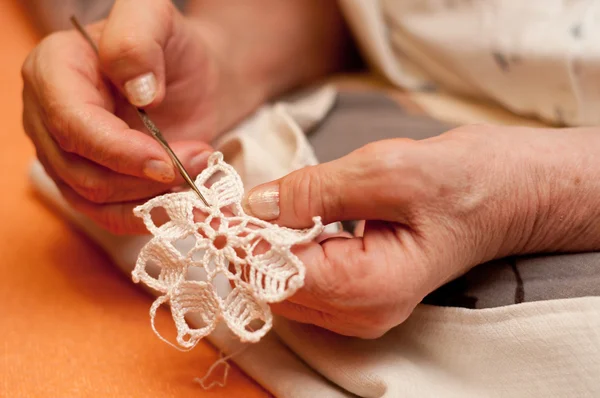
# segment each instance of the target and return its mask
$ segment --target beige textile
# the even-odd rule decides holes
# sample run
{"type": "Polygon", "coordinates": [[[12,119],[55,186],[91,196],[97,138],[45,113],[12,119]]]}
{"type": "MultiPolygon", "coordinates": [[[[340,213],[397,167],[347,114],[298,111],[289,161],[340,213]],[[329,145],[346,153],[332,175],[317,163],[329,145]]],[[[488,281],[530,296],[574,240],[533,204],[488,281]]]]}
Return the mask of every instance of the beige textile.
{"type": "Polygon", "coordinates": [[[379,339],[370,341],[342,337],[315,327],[281,320],[275,329],[282,340],[314,369],[346,389],[362,397],[597,397],[600,393],[600,297],[544,301],[480,310],[419,306],[407,321],[379,339]]]}
{"type": "Polygon", "coordinates": [[[439,88],[453,93],[496,103],[516,114],[536,117],[553,124],[582,125],[597,125],[600,121],[600,115],[597,111],[600,95],[597,84],[600,73],[600,47],[597,38],[600,33],[600,1],[593,0],[353,0],[339,0],[369,61],[394,84],[409,90],[429,91],[439,88]]]}

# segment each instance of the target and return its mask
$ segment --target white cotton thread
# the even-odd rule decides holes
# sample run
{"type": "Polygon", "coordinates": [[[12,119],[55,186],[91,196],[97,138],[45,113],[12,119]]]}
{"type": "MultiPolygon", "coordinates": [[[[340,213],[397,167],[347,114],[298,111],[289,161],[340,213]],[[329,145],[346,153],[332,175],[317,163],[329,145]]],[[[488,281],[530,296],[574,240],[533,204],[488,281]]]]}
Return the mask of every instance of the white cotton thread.
{"type": "Polygon", "coordinates": [[[223,357],[223,351],[220,352],[220,356],[209,368],[205,374],[202,378],[195,378],[194,381],[198,383],[205,390],[209,390],[217,386],[221,387],[225,387],[230,369],[231,367],[228,361],[234,357],[240,354],[247,349],[247,345],[238,350],[233,353],[223,357]],[[214,371],[222,363],[224,367],[223,373],[222,380],[213,380],[210,384],[206,385],[206,382],[214,371]]]}
{"type": "Polygon", "coordinates": [[[197,378],[193,380],[198,383],[205,390],[209,390],[217,386],[221,387],[225,387],[230,367],[229,363],[227,361],[228,357],[220,358],[211,365],[206,374],[201,378],[197,378]],[[205,384],[207,380],[219,364],[223,364],[224,367],[223,376],[221,381],[217,380],[212,381],[208,386],[205,384]]]}
{"type": "MultiPolygon", "coordinates": [[[[160,339],[182,351],[187,351],[212,332],[220,321],[224,321],[232,332],[243,342],[256,343],[272,328],[273,318],[268,304],[283,301],[292,295],[304,284],[305,266],[291,250],[293,246],[313,241],[324,230],[319,216],[313,219],[314,227],[303,230],[295,230],[278,226],[245,214],[241,205],[243,194],[243,183],[233,167],[224,162],[222,154],[217,151],[210,156],[207,167],[196,179],[196,184],[210,205],[206,206],[194,192],[169,193],[152,199],[134,209],[134,214],[142,219],[153,237],[141,250],[132,274],[133,282],[144,284],[160,293],[150,309],[151,328],[160,339]],[[171,312],[177,331],[176,345],[161,336],[155,326],[157,308],[166,303],[170,304],[171,312]],[[214,285],[215,278],[223,274],[234,288],[222,298],[214,285]],[[152,218],[151,210],[163,207],[170,219],[164,225],[156,225],[152,218]],[[183,254],[175,247],[176,242],[193,236],[195,243],[189,252],[183,254]],[[186,275],[191,267],[203,269],[207,280],[189,280],[186,275]],[[185,319],[188,313],[196,313],[204,324],[193,326],[185,319]],[[150,276],[147,267],[153,264],[161,270],[157,276],[150,276]],[[262,325],[255,327],[257,321],[262,325]]],[[[213,370],[230,356],[216,361],[205,377],[200,380],[202,385],[213,370]]]]}

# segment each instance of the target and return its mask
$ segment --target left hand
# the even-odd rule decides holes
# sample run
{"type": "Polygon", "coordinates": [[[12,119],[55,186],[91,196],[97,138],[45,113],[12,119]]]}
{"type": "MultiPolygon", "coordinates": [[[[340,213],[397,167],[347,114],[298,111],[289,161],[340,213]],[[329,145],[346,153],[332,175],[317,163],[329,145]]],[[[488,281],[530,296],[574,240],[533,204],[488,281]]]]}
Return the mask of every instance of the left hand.
{"type": "Polygon", "coordinates": [[[530,178],[536,174],[529,153],[514,143],[520,137],[528,137],[533,144],[540,135],[524,128],[522,132],[483,126],[469,126],[454,130],[438,137],[422,141],[397,139],[373,143],[335,161],[296,171],[277,181],[262,185],[249,192],[243,204],[249,213],[288,227],[309,227],[313,216],[321,216],[324,223],[347,220],[367,220],[362,231],[351,237],[340,236],[299,248],[296,252],[307,267],[305,286],[287,301],[272,306],[274,312],[296,321],[314,324],[344,335],[375,339],[404,321],[424,296],[478,264],[498,257],[534,250],[542,245],[534,236],[536,218],[547,199],[530,178]]]}

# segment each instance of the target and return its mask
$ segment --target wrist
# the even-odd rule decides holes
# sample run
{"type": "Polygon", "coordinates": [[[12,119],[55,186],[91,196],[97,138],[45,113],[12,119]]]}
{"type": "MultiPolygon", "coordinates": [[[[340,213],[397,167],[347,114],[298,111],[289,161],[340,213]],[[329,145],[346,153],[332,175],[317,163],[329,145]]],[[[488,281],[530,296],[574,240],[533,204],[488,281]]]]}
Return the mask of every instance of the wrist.
{"type": "Polygon", "coordinates": [[[253,97],[263,102],[282,94],[292,89],[312,82],[342,68],[351,61],[356,54],[346,25],[336,2],[323,2],[315,0],[293,0],[282,2],[278,0],[257,0],[250,4],[242,0],[228,2],[227,6],[223,6],[223,2],[206,0],[190,3],[187,14],[195,23],[202,36],[208,38],[207,43],[217,54],[223,69],[246,90],[250,90],[253,97]]]}
{"type": "Polygon", "coordinates": [[[600,249],[600,216],[597,210],[600,206],[600,161],[597,155],[600,145],[600,136],[596,128],[577,128],[573,129],[528,129],[522,136],[523,142],[517,154],[526,166],[527,174],[526,178],[533,189],[530,195],[534,196],[537,203],[535,211],[529,214],[527,222],[529,232],[519,249],[517,253],[563,252],[593,251],[600,249]]]}
{"type": "Polygon", "coordinates": [[[570,135],[563,130],[496,126],[467,126],[466,138],[473,146],[474,159],[470,165],[475,177],[473,197],[483,197],[482,202],[468,219],[472,229],[481,235],[473,240],[478,243],[474,252],[476,256],[471,265],[509,256],[546,252],[573,251],[573,230],[581,227],[585,217],[580,211],[585,199],[574,182],[579,168],[578,159],[582,155],[570,135]]]}
{"type": "Polygon", "coordinates": [[[440,206],[442,210],[442,221],[451,226],[456,251],[453,256],[458,267],[457,272],[461,273],[474,266],[494,259],[527,252],[531,246],[530,242],[538,219],[547,200],[538,193],[539,189],[532,181],[536,181],[534,168],[523,147],[524,133],[515,128],[479,125],[472,125],[458,128],[430,141],[432,145],[428,150],[435,156],[431,161],[435,164],[436,174],[443,179],[433,184],[451,192],[440,206]]]}
{"type": "Polygon", "coordinates": [[[271,89],[269,80],[253,78],[252,66],[247,64],[238,54],[239,50],[229,31],[217,22],[207,16],[202,18],[196,17],[187,17],[189,23],[197,38],[211,55],[213,72],[210,83],[216,87],[215,92],[216,109],[218,109],[218,131],[226,131],[269,99],[269,94],[271,89]]]}

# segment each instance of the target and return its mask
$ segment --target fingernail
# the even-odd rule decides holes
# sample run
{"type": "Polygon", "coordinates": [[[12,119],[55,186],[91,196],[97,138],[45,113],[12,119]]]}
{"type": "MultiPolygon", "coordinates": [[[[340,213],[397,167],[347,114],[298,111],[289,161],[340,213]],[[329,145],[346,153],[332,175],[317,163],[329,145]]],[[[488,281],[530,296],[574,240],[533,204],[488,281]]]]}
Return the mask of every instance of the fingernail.
{"type": "Polygon", "coordinates": [[[154,99],[157,93],[157,83],[155,75],[151,72],[139,76],[130,80],[125,83],[124,87],[127,94],[128,98],[132,105],[139,107],[142,107],[150,104],[154,99]]]}
{"type": "Polygon", "coordinates": [[[175,172],[172,164],[166,162],[161,160],[150,160],[145,163],[143,173],[149,178],[159,182],[166,183],[173,181],[175,177],[175,172]]]}
{"type": "Polygon", "coordinates": [[[210,157],[211,152],[206,150],[197,154],[191,159],[190,164],[190,169],[193,170],[198,171],[203,169],[206,168],[208,161],[209,155],[210,157]]]}
{"type": "Polygon", "coordinates": [[[264,220],[272,220],[278,218],[280,214],[279,203],[279,193],[278,184],[268,184],[266,185],[260,186],[250,191],[243,203],[244,210],[249,214],[264,220]]]}

